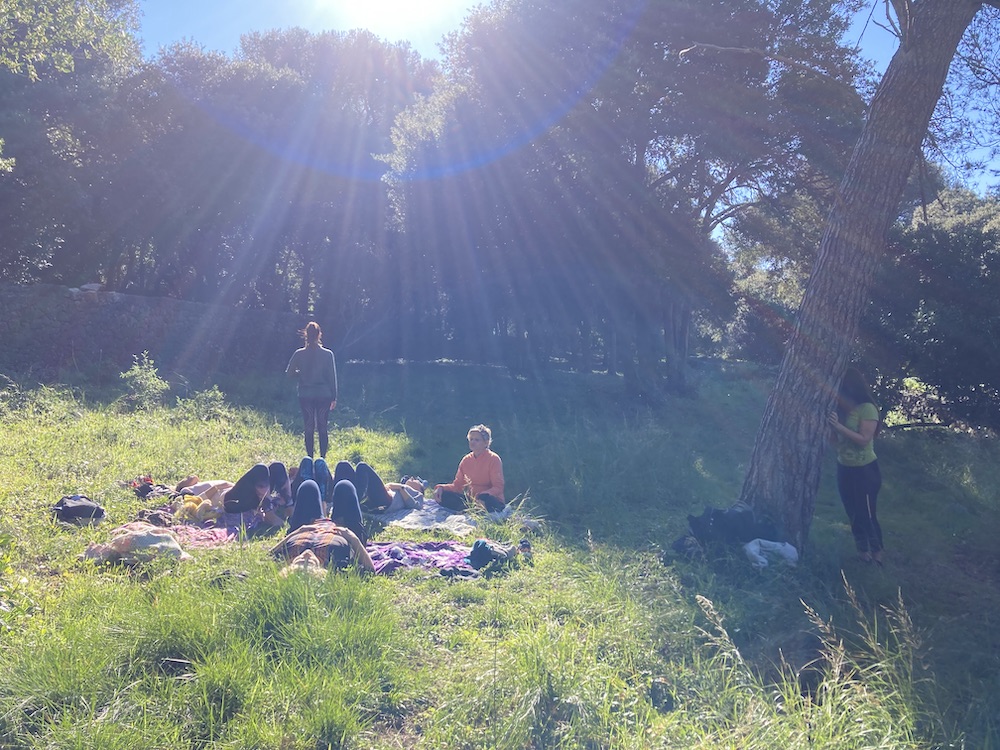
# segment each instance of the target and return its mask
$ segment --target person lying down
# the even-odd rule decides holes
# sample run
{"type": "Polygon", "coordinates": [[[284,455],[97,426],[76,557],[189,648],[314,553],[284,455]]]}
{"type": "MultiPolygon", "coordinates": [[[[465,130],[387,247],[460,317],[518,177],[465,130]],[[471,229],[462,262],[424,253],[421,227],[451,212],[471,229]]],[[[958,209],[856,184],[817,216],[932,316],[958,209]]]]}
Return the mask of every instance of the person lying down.
{"type": "Polygon", "coordinates": [[[324,568],[344,569],[353,564],[364,571],[375,572],[375,567],[361,540],[351,529],[323,516],[319,487],[314,480],[306,480],[299,487],[296,495],[293,513],[289,521],[289,530],[285,537],[270,550],[275,559],[291,563],[310,550],[324,568]]]}

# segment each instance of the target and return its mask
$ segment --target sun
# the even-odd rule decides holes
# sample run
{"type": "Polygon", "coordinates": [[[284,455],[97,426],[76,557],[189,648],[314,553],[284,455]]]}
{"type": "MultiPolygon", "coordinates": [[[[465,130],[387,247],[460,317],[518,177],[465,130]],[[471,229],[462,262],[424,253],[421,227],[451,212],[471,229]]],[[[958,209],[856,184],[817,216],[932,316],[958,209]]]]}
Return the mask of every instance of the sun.
{"type": "Polygon", "coordinates": [[[314,0],[316,13],[323,16],[326,23],[332,27],[344,30],[359,28],[367,29],[381,38],[391,41],[406,39],[414,40],[440,30],[440,34],[457,29],[468,10],[477,3],[473,0],[314,0]]]}

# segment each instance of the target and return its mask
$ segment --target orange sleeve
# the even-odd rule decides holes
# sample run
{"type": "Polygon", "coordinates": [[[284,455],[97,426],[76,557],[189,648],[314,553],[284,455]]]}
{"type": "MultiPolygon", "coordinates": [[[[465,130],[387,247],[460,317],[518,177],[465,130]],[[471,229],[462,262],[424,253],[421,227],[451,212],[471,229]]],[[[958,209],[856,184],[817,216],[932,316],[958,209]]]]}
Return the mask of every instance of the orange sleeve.
{"type": "Polygon", "coordinates": [[[493,459],[490,466],[490,482],[491,486],[489,493],[496,497],[500,500],[504,501],[504,489],[505,483],[501,458],[497,455],[493,453],[493,459]]]}

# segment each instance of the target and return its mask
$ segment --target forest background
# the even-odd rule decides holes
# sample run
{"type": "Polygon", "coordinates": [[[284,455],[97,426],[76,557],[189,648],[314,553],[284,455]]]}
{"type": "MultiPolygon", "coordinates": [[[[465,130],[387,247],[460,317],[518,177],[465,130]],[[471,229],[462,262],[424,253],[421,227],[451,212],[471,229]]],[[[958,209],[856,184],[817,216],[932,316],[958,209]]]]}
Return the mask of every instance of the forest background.
{"type": "MultiPolygon", "coordinates": [[[[692,355],[777,361],[811,268],[822,227],[873,90],[872,70],[845,36],[862,3],[614,4],[598,8],[581,1],[557,10],[506,2],[471,12],[460,29],[445,39],[440,60],[424,60],[405,43],[389,44],[364,31],[312,33],[299,29],[246,34],[232,56],[181,42],[143,60],[136,39],[136,5],[95,3],[91,36],[36,59],[13,44],[0,77],[3,86],[0,267],[6,281],[103,285],[104,290],[296,314],[319,320],[342,359],[452,359],[503,364],[524,375],[554,366],[619,375],[639,399],[687,390],[692,355]]],[[[887,409],[917,398],[922,418],[994,427],[997,417],[997,339],[979,326],[997,318],[990,282],[995,263],[996,203],[987,188],[997,123],[991,77],[996,60],[989,31],[996,9],[987,9],[967,36],[960,59],[980,66],[957,66],[903,203],[856,351],[887,409]]]]}
{"type": "MultiPolygon", "coordinates": [[[[249,378],[284,358],[290,344],[275,331],[317,318],[341,361],[356,361],[359,374],[373,361],[457,361],[511,374],[512,382],[561,383],[567,369],[625,416],[648,408],[655,419],[690,397],[721,398],[706,371],[711,361],[777,364],[812,268],[823,227],[875,88],[872,72],[845,34],[863,3],[726,1],[717,3],[499,2],[474,10],[433,61],[364,32],[277,31],[248,34],[231,56],[180,43],[145,61],[138,53],[135,4],[15,2],[0,32],[2,272],[15,301],[0,326],[5,393],[25,414],[84,414],[76,399],[30,383],[114,383],[145,348],[185,397],[236,373],[249,378]],[[76,327],[93,310],[105,333],[129,338],[107,356],[87,357],[76,327]],[[218,356],[229,315],[241,321],[228,342],[240,360],[218,356]],[[100,294],[65,293],[50,306],[53,289],[100,283],[100,294]],[[194,323],[187,302],[209,305],[194,323]]],[[[853,356],[872,379],[892,427],[922,426],[989,442],[998,421],[997,201],[990,171],[996,141],[997,9],[990,4],[968,29],[899,210],[853,356]]],[[[990,558],[977,543],[975,555],[961,554],[967,573],[991,581],[990,558]]],[[[995,677],[986,664],[961,696],[965,701],[995,677]]],[[[977,709],[978,737],[992,737],[992,708],[977,709]]],[[[910,436],[896,458],[922,454],[927,445],[910,436]]],[[[224,408],[210,392],[196,403],[224,408]]]]}

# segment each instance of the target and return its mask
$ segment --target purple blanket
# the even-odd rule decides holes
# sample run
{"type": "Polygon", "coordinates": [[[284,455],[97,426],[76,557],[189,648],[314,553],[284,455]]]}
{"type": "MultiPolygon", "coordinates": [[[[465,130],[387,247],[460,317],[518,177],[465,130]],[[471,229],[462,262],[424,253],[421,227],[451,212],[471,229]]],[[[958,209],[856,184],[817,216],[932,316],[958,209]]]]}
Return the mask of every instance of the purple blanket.
{"type": "Polygon", "coordinates": [[[441,541],[411,542],[369,542],[366,548],[373,561],[377,574],[388,575],[402,568],[424,567],[439,570],[443,576],[475,577],[479,574],[465,559],[471,551],[471,547],[454,541],[441,541]]]}
{"type": "Polygon", "coordinates": [[[187,524],[178,524],[168,527],[183,548],[192,547],[209,548],[223,546],[237,539],[237,533],[227,528],[204,528],[187,524]]]}

